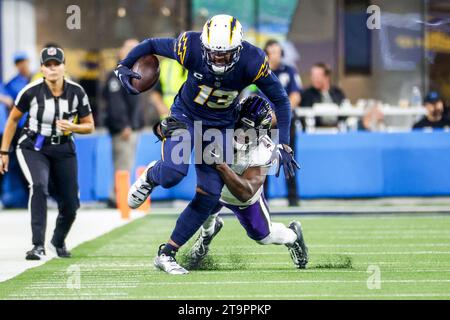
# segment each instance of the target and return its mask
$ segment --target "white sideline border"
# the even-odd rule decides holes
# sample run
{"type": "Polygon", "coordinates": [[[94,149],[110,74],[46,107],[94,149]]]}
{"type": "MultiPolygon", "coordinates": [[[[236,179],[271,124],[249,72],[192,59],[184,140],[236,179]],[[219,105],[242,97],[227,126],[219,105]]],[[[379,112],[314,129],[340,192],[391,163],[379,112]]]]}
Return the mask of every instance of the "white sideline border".
{"type": "MultiPolygon", "coordinates": [[[[40,261],[29,261],[25,260],[25,253],[32,248],[31,239],[31,230],[30,217],[28,211],[24,210],[14,210],[8,211],[2,210],[0,213],[0,282],[10,279],[20,274],[29,269],[42,265],[55,257],[48,248],[48,244],[51,239],[55,225],[57,213],[57,210],[49,210],[47,218],[46,243],[46,250],[47,258],[40,261]]],[[[66,243],[69,250],[83,243],[94,239],[117,228],[145,215],[138,211],[132,211],[129,220],[121,219],[120,212],[113,209],[87,210],[79,209],[75,222],[68,236],[66,243]]]]}

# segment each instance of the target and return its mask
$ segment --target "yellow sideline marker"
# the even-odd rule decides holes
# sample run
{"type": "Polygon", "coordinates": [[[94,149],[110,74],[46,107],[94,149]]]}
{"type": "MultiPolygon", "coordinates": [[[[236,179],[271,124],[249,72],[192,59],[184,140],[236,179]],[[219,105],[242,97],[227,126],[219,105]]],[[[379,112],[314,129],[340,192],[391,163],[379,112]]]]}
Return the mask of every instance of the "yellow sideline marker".
{"type": "Polygon", "coordinates": [[[130,175],[129,171],[125,170],[120,170],[116,172],[115,177],[116,195],[117,207],[121,214],[121,218],[128,220],[130,217],[130,213],[131,209],[129,208],[127,199],[128,195],[128,191],[130,187],[130,175]]]}
{"type": "MultiPolygon", "coordinates": [[[[146,214],[147,214],[150,212],[151,204],[151,196],[149,196],[144,202],[137,210],[141,211],[146,214]]],[[[145,171],[146,167],[141,166],[136,169],[136,179],[138,179],[141,174],[145,171]]]]}

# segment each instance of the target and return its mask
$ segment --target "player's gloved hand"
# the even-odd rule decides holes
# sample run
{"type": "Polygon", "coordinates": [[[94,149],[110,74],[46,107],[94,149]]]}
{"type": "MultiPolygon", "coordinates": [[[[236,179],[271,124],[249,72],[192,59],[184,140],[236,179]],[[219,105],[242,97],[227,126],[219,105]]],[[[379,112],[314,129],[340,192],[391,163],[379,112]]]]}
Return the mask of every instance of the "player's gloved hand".
{"type": "Polygon", "coordinates": [[[165,139],[174,135],[176,130],[183,129],[187,130],[187,125],[183,122],[178,120],[173,117],[170,116],[166,118],[157,123],[153,126],[153,130],[154,134],[158,137],[158,139],[162,141],[165,139]]]}
{"type": "Polygon", "coordinates": [[[114,72],[116,76],[119,80],[126,91],[130,94],[136,95],[140,93],[138,90],[131,85],[131,80],[132,78],[141,79],[141,75],[135,72],[134,72],[127,67],[122,65],[119,65],[114,71],[114,72]]]}
{"type": "Polygon", "coordinates": [[[289,179],[295,176],[295,171],[296,169],[300,169],[300,167],[294,158],[294,154],[292,149],[287,145],[283,144],[278,144],[276,148],[276,150],[278,157],[278,166],[276,174],[276,177],[280,176],[279,175],[281,166],[283,166],[284,172],[286,179],[289,179]]]}

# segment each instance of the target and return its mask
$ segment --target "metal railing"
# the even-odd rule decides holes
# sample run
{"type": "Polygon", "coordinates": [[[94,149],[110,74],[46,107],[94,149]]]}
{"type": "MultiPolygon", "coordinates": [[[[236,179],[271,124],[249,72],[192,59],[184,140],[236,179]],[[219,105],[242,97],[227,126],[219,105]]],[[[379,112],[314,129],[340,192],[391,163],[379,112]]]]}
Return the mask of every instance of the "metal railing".
{"type": "MultiPolygon", "coordinates": [[[[333,104],[318,104],[311,107],[298,107],[294,109],[296,118],[304,119],[305,128],[307,132],[311,132],[325,130],[320,128],[316,128],[316,118],[321,117],[332,117],[336,118],[336,124],[334,131],[338,131],[357,130],[359,121],[375,108],[382,116],[382,120],[374,120],[376,123],[376,130],[383,131],[401,131],[410,130],[414,123],[427,113],[424,107],[405,107],[386,105],[381,105],[369,107],[355,106],[340,106],[333,104]],[[338,117],[341,121],[337,121],[338,117]]],[[[333,131],[334,128],[326,128],[327,131],[333,131]]]]}

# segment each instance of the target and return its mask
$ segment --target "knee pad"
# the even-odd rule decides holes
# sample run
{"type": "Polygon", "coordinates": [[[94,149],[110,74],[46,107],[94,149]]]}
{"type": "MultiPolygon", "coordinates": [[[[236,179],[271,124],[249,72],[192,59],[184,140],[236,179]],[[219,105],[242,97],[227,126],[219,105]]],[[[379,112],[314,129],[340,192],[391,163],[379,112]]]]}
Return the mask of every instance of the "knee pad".
{"type": "Polygon", "coordinates": [[[161,171],[161,181],[160,185],[164,188],[170,188],[178,184],[186,175],[186,174],[180,172],[175,170],[172,168],[164,166],[162,166],[161,171]]]}
{"type": "Polygon", "coordinates": [[[219,198],[220,200],[220,195],[216,195],[202,194],[203,193],[196,192],[195,196],[194,197],[191,201],[189,205],[191,208],[197,212],[201,212],[201,213],[206,215],[207,214],[208,216],[217,212],[218,205],[219,198]]]}

